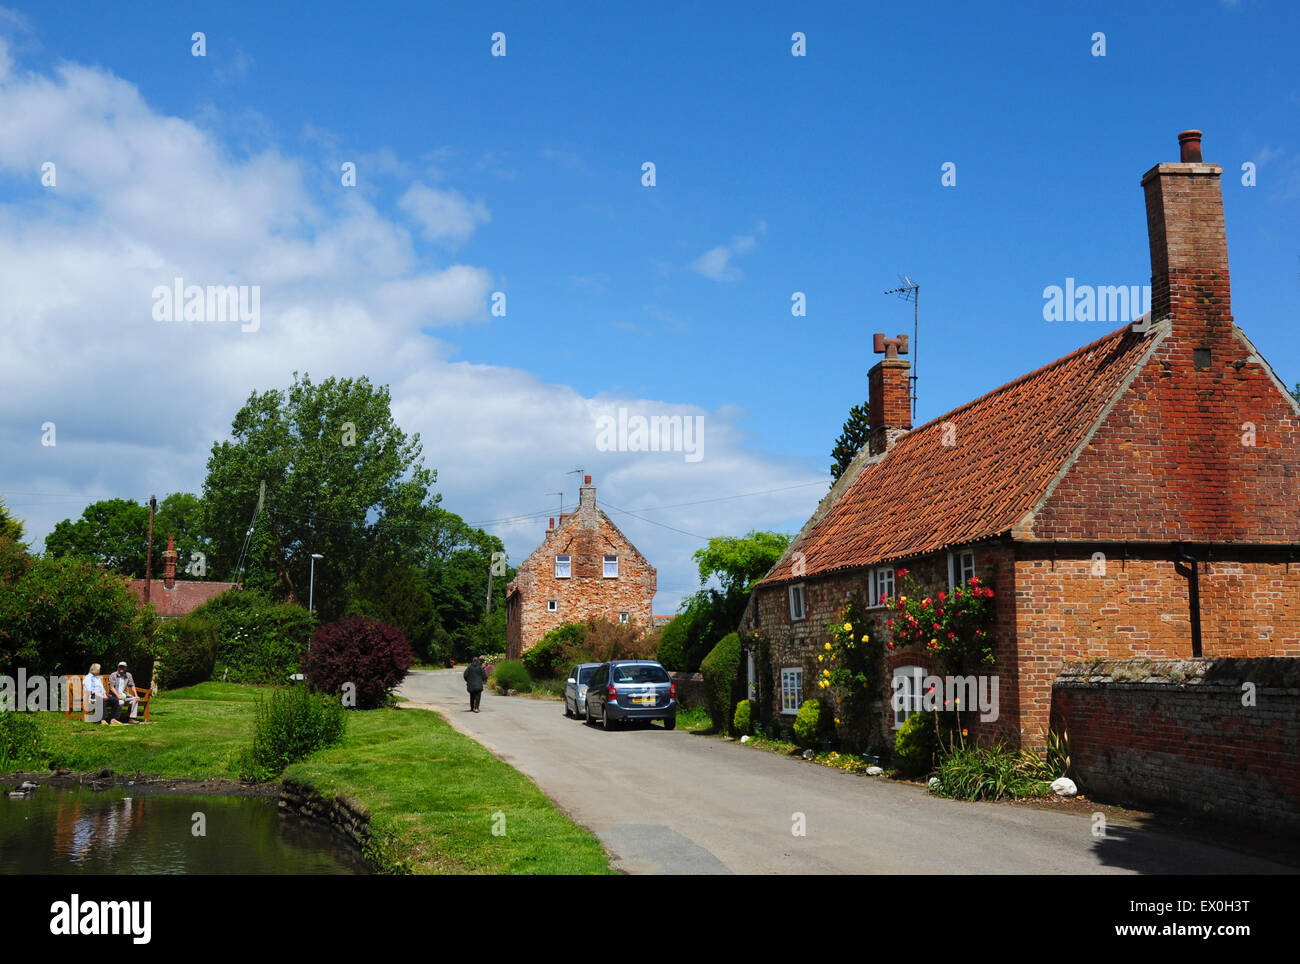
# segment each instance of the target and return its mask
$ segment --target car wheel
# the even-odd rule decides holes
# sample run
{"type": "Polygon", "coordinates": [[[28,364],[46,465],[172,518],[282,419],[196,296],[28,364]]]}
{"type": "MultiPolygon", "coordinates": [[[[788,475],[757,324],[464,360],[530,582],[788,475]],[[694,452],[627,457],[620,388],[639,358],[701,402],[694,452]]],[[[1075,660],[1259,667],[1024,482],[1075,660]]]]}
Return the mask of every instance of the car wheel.
{"type": "Polygon", "coordinates": [[[667,730],[674,730],[676,726],[676,714],[664,718],[664,728],[667,730]]]}
{"type": "Polygon", "coordinates": [[[588,707],[582,718],[585,725],[592,725],[592,718],[588,707]]]}
{"type": "Polygon", "coordinates": [[[602,715],[602,725],[604,730],[609,731],[613,729],[614,725],[608,714],[608,708],[606,707],[602,715]]]}

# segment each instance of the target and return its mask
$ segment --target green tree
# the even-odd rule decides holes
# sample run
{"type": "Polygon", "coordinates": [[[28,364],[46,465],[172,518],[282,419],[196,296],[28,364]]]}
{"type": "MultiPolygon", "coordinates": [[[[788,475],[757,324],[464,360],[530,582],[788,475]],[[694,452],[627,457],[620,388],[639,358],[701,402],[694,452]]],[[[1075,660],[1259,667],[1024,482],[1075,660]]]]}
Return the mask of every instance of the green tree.
{"type": "Polygon", "coordinates": [[[721,588],[704,587],[684,600],[681,613],[673,622],[683,621],[670,638],[681,639],[683,670],[692,672],[698,669],[702,660],[724,636],[736,630],[755,583],[767,573],[788,547],[790,537],[784,534],[752,530],[743,537],[713,537],[706,547],[694,553],[702,584],[715,577],[721,588]]]}
{"type": "Polygon", "coordinates": [[[1300,401],[1300,382],[1297,382],[1294,391],[1291,393],[1298,403],[1300,401]]]}
{"type": "Polygon", "coordinates": [[[115,498],[89,504],[76,521],[66,519],[58,523],[45,541],[46,554],[52,558],[77,557],[86,559],[133,578],[143,578],[148,544],[148,508],[131,500],[115,498]]]}
{"type": "MultiPolygon", "coordinates": [[[[115,498],[89,504],[76,521],[66,519],[58,523],[45,542],[46,555],[56,558],[74,556],[84,558],[133,578],[144,578],[148,543],[149,506],[131,500],[115,498]]],[[[154,543],[152,575],[161,579],[168,537],[174,537],[178,555],[177,576],[182,579],[199,576],[186,572],[193,552],[210,553],[211,545],[204,533],[204,509],[200,497],[189,493],[174,493],[165,497],[158,505],[154,521],[154,543]]]]}
{"type": "Polygon", "coordinates": [[[834,481],[838,480],[861,449],[869,441],[870,429],[867,403],[852,406],[840,435],[837,439],[831,453],[833,461],[830,470],[834,481]]]}
{"type": "Polygon", "coordinates": [[[2,499],[0,499],[0,540],[7,539],[12,540],[19,548],[25,548],[23,523],[7,509],[2,499]]]}
{"type": "MultiPolygon", "coordinates": [[[[465,523],[460,516],[439,508],[434,512],[433,534],[426,547],[424,564],[437,613],[438,622],[456,641],[457,659],[466,654],[470,634],[477,627],[485,612],[490,568],[495,554],[499,564],[505,560],[504,545],[500,539],[465,523]]],[[[508,566],[492,577],[492,612],[505,611],[505,588],[516,572],[508,566]]]]}
{"type": "Polygon", "coordinates": [[[388,568],[371,566],[351,589],[347,615],[358,615],[399,628],[417,656],[426,660],[430,659],[430,644],[438,628],[437,611],[424,574],[412,566],[401,564],[388,568]]]}
{"type": "Polygon", "coordinates": [[[312,553],[325,556],[315,567],[314,601],[324,618],[337,617],[345,607],[347,584],[370,565],[382,567],[421,558],[434,536],[439,496],[432,491],[437,473],[424,466],[419,435],[406,436],[393,419],[388,387],[372,385],[367,378],[329,378],[318,384],[296,373],[289,389],[253,393],[234,418],[230,439],[213,445],[204,486],[208,533],[217,563],[233,577],[258,498],[260,483],[266,482],[266,502],[249,541],[244,578],[248,585],[268,590],[279,598],[307,599],[312,553]]]}
{"type": "Polygon", "coordinates": [[[716,576],[725,595],[747,594],[755,583],[767,573],[789,546],[790,536],[780,533],[752,530],[743,537],[712,537],[706,547],[693,553],[702,583],[716,576]]]}

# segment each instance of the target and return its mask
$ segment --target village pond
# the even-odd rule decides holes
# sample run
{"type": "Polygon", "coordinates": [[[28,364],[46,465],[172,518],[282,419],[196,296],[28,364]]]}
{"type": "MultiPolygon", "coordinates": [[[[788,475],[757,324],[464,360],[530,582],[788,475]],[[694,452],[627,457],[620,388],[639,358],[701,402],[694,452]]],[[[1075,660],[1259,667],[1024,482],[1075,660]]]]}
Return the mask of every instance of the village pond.
{"type": "Polygon", "coordinates": [[[146,792],[133,787],[98,790],[82,787],[43,786],[23,797],[0,797],[0,874],[269,874],[339,875],[368,873],[366,862],[351,844],[329,828],[304,818],[280,814],[276,798],[235,795],[204,795],[146,792]]]}

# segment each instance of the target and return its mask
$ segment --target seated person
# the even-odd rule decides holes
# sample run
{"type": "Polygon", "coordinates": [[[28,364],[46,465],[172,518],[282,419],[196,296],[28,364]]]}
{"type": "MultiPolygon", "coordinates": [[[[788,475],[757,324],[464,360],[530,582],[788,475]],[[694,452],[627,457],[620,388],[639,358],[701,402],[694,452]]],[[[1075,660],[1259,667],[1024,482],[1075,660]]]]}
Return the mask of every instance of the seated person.
{"type": "Polygon", "coordinates": [[[119,707],[119,701],[113,693],[107,692],[99,676],[101,668],[99,662],[91,665],[90,670],[83,680],[83,706],[86,712],[91,713],[91,721],[107,725],[116,718],[119,707]]]}
{"type": "Polygon", "coordinates": [[[123,661],[118,664],[117,672],[112,674],[109,679],[110,689],[120,705],[124,706],[129,705],[130,709],[129,715],[125,722],[130,723],[136,723],[139,700],[135,692],[135,684],[132,674],[127,671],[127,662],[123,661]]]}

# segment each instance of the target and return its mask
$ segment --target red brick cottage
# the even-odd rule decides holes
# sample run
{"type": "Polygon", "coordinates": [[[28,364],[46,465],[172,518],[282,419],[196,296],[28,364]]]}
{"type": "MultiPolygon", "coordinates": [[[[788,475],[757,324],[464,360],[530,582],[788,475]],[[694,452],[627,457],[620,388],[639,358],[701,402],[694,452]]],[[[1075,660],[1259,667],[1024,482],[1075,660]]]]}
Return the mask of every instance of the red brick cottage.
{"type": "MultiPolygon", "coordinates": [[[[1201,161],[1199,131],[1181,134],[1182,161],[1157,165],[1144,175],[1152,270],[1151,315],[912,430],[908,402],[908,363],[891,352],[869,373],[871,438],[752,595],[741,631],[758,632],[770,647],[771,691],[761,699],[772,717],[786,719],[813,694],[825,627],[855,591],[870,601],[895,593],[895,572],[905,566],[931,595],[973,575],[995,588],[995,665],[983,671],[999,680],[999,714],[989,728],[1031,747],[1043,745],[1050,720],[1052,683],[1066,661],[1117,658],[1300,656],[1300,407],[1232,318],[1219,167],[1201,161]]],[[[887,699],[895,677],[905,690],[934,668],[923,653],[897,649],[887,655],[877,711],[871,713],[877,746],[902,723],[887,699]]],[[[866,630],[877,643],[890,639],[887,608],[868,609],[866,630]]]]}
{"type": "Polygon", "coordinates": [[[548,631],[563,624],[602,618],[615,622],[634,622],[647,629],[653,625],[652,603],[657,587],[657,571],[596,504],[596,488],[587,474],[581,487],[577,511],[551,520],[544,541],[519,565],[515,579],[507,587],[507,654],[513,659],[539,641],[548,631]]]}

